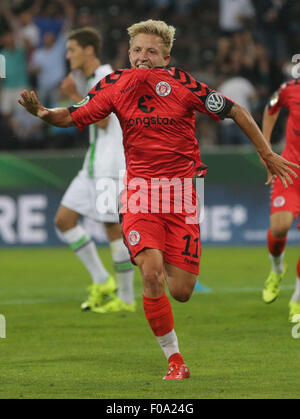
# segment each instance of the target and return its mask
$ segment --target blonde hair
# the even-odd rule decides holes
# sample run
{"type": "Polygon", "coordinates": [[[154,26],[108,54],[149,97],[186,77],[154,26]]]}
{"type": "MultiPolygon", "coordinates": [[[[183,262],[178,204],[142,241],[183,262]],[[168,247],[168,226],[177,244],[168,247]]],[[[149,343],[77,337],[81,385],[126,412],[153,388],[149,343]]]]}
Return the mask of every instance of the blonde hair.
{"type": "Polygon", "coordinates": [[[132,41],[135,36],[141,33],[146,34],[157,35],[162,39],[164,46],[164,53],[170,55],[173,45],[175,38],[175,34],[176,30],[173,26],[169,26],[163,21],[154,20],[150,19],[151,20],[144,21],[133,25],[127,29],[130,37],[130,46],[132,45],[132,41]]]}

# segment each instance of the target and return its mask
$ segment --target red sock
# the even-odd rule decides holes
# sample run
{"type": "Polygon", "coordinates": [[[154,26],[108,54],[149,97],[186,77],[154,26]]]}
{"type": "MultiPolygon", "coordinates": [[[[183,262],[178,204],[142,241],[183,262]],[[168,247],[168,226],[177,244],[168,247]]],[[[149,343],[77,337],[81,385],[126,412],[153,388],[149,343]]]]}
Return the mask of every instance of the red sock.
{"type": "Polygon", "coordinates": [[[267,237],[268,247],[270,254],[276,257],[280,256],[283,252],[285,248],[287,240],[287,236],[283,238],[276,238],[274,237],[269,228],[267,237]]]}
{"type": "Polygon", "coordinates": [[[180,365],[184,364],[184,360],[181,354],[179,353],[175,353],[177,354],[174,354],[170,357],[168,361],[170,365],[170,363],[175,363],[180,365]]]}
{"type": "Polygon", "coordinates": [[[145,315],[155,336],[163,336],[171,332],[174,328],[174,320],[170,303],[168,298],[165,293],[161,297],[153,298],[147,297],[143,295],[143,299],[145,315]]]}

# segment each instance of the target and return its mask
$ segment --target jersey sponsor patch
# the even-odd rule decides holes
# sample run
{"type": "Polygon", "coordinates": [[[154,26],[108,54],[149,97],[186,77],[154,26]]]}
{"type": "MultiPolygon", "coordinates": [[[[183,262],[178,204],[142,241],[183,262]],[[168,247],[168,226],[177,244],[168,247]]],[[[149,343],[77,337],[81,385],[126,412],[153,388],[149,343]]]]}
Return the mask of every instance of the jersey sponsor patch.
{"type": "Polygon", "coordinates": [[[130,245],[134,246],[138,244],[140,241],[140,236],[139,232],[138,232],[134,230],[130,232],[128,238],[128,242],[129,240],[130,245]]]}
{"type": "Polygon", "coordinates": [[[273,206],[276,208],[279,208],[284,206],[286,202],[285,198],[282,196],[278,196],[280,197],[276,197],[273,202],[273,206]]]}
{"type": "Polygon", "coordinates": [[[159,96],[164,97],[168,96],[171,93],[172,89],[169,83],[163,81],[159,83],[158,83],[156,87],[156,92],[159,96]]]}
{"type": "Polygon", "coordinates": [[[224,97],[219,93],[215,92],[211,92],[207,97],[205,105],[207,110],[213,113],[217,114],[221,113],[224,109],[226,105],[226,102],[224,97]]]}
{"type": "Polygon", "coordinates": [[[73,105],[74,108],[79,108],[86,105],[89,101],[90,100],[90,96],[89,95],[77,104],[73,105]]]}

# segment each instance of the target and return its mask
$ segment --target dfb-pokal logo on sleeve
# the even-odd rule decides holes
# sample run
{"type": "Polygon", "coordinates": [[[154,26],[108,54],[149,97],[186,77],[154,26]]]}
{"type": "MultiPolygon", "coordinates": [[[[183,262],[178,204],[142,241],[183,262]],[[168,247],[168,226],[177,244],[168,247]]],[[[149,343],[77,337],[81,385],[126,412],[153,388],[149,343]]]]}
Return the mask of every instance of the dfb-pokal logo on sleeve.
{"type": "Polygon", "coordinates": [[[88,94],[88,96],[78,103],[72,106],[75,108],[79,108],[86,105],[89,101],[90,100],[90,96],[88,94]]]}
{"type": "Polygon", "coordinates": [[[279,101],[279,92],[277,92],[279,91],[275,92],[272,96],[270,100],[270,107],[272,107],[276,105],[279,101]]]}

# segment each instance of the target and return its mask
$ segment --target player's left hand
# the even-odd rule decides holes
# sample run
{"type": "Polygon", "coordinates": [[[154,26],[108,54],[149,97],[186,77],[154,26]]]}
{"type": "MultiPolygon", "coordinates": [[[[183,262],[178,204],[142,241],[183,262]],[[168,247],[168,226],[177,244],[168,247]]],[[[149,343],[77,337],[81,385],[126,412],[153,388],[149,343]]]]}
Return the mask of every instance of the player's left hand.
{"type": "Polygon", "coordinates": [[[279,155],[273,152],[265,156],[260,158],[263,164],[267,169],[268,173],[267,178],[266,185],[270,185],[272,182],[275,176],[278,176],[285,188],[288,188],[288,184],[293,185],[293,178],[297,179],[298,175],[291,167],[299,169],[300,167],[298,164],[290,162],[279,155]]]}

